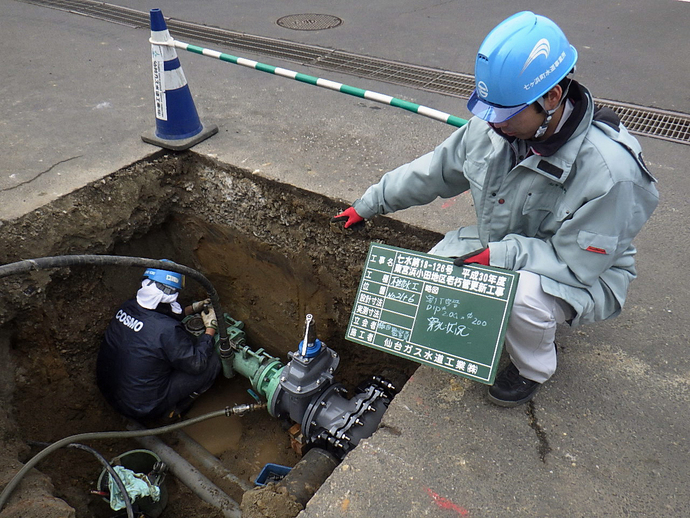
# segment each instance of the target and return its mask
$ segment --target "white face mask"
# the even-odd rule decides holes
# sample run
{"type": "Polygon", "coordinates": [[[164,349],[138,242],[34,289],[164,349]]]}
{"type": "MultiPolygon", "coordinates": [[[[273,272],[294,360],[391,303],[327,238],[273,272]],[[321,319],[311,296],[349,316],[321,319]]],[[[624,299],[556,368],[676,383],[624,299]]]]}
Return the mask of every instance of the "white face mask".
{"type": "Polygon", "coordinates": [[[155,310],[161,302],[170,304],[173,312],[177,314],[182,314],[182,308],[178,302],[177,304],[178,292],[169,295],[160,290],[151,279],[143,279],[141,287],[138,291],[136,298],[139,305],[146,309],[155,310]]]}

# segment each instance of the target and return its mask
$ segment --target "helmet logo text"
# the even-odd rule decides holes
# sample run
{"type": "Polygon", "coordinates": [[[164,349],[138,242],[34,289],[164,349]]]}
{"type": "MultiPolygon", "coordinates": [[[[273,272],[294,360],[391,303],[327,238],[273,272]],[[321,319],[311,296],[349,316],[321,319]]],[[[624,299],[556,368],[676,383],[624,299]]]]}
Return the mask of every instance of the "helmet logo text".
{"type": "Polygon", "coordinates": [[[543,38],[537,42],[531,52],[523,66],[523,67],[520,73],[521,75],[531,63],[538,57],[542,55],[546,58],[548,58],[550,51],[550,44],[547,39],[543,38]]]}
{"type": "Polygon", "coordinates": [[[488,87],[484,81],[479,81],[477,84],[477,92],[480,97],[485,98],[488,96],[489,90],[488,92],[488,87]]]}
{"type": "Polygon", "coordinates": [[[566,56],[565,51],[561,53],[561,54],[552,65],[548,68],[540,75],[535,77],[533,81],[524,85],[523,86],[524,90],[529,90],[535,86],[548,77],[551,73],[555,73],[560,64],[565,60],[566,56]]]}

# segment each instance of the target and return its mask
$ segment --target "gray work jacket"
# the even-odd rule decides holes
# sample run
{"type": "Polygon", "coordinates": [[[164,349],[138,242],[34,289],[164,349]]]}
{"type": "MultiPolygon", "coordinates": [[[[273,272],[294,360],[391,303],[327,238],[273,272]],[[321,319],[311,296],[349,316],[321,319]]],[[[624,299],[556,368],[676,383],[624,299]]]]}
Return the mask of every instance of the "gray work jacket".
{"type": "Polygon", "coordinates": [[[636,277],[633,240],[657,206],[658,196],[654,178],[644,164],[639,144],[622,125],[594,121],[594,104],[588,91],[580,86],[581,118],[573,124],[572,135],[549,156],[532,155],[520,161],[522,153],[527,154],[526,142],[517,140],[511,143],[482,120],[473,118],[433,151],[386,174],[352,205],[359,215],[366,218],[429,203],[438,197],[450,198],[470,189],[476,210],[477,224],[449,232],[430,252],[436,256],[457,257],[485,246],[490,247],[490,265],[513,270],[526,270],[541,275],[542,290],[569,303],[577,313],[572,325],[606,319],[617,315],[624,304],[630,282],[636,277]]]}

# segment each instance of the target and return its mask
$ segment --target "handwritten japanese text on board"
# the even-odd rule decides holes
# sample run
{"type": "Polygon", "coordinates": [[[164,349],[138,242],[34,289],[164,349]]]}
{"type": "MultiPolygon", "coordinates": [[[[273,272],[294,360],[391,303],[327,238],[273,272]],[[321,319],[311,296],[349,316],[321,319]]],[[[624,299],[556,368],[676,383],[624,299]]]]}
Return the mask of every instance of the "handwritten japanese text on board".
{"type": "Polygon", "coordinates": [[[455,267],[453,260],[375,243],[371,243],[347,331],[347,339],[355,342],[484,383],[490,384],[494,381],[519,274],[511,271],[481,266],[455,267]]]}

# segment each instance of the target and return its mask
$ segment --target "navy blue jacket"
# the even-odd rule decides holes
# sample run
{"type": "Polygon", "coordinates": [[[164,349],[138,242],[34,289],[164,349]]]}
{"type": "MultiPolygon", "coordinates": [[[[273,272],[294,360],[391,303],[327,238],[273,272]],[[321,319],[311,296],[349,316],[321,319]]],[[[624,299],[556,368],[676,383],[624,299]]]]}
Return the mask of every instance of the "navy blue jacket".
{"type": "Polygon", "coordinates": [[[149,310],[141,307],[134,298],[123,304],[107,328],[99,353],[97,363],[98,386],[105,397],[114,408],[126,416],[138,418],[157,416],[169,410],[167,398],[171,390],[172,375],[178,370],[191,375],[199,375],[204,373],[214,352],[213,338],[206,333],[197,340],[187,332],[181,322],[182,316],[171,313],[169,304],[160,304],[158,310],[149,310]]]}

